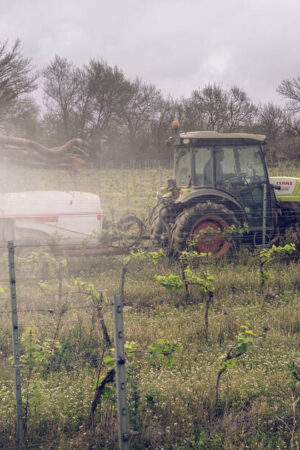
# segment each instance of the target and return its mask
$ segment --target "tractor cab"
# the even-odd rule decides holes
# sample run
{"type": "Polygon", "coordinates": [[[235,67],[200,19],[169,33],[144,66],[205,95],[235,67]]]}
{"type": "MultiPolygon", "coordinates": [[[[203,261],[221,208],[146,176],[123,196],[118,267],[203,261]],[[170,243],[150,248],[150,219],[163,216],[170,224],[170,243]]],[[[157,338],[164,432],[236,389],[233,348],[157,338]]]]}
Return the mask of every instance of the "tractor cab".
{"type": "Polygon", "coordinates": [[[176,183],[181,193],[178,202],[187,202],[190,197],[203,196],[205,192],[216,197],[216,190],[221,198],[227,192],[244,210],[247,222],[251,230],[261,230],[264,205],[265,200],[266,227],[272,229],[273,222],[272,217],[272,188],[269,183],[262,147],[265,141],[265,136],[259,135],[235,133],[192,132],[180,134],[175,150],[174,162],[176,183]]]}

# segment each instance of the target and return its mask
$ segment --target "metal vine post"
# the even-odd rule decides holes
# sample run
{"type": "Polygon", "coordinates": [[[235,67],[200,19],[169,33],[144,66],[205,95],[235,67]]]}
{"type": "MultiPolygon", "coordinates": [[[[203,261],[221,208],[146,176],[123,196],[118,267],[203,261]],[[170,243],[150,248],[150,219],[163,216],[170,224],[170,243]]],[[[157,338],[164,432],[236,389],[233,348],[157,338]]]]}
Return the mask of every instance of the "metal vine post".
{"type": "Polygon", "coordinates": [[[8,243],[8,251],[9,273],[10,282],[11,302],[12,330],[13,352],[14,362],[15,382],[16,404],[16,421],[17,441],[20,448],[24,449],[24,434],[23,415],[22,398],[21,385],[20,362],[19,344],[18,325],[17,305],[16,286],[15,268],[14,249],[14,244],[11,240],[8,243]]]}
{"type": "Polygon", "coordinates": [[[118,412],[119,442],[119,446],[120,450],[129,450],[129,428],[127,398],[126,381],[125,358],[125,351],[124,346],[125,342],[124,337],[123,310],[123,301],[121,295],[115,295],[113,298],[113,309],[114,331],[115,359],[116,381],[117,404],[118,412]]]}

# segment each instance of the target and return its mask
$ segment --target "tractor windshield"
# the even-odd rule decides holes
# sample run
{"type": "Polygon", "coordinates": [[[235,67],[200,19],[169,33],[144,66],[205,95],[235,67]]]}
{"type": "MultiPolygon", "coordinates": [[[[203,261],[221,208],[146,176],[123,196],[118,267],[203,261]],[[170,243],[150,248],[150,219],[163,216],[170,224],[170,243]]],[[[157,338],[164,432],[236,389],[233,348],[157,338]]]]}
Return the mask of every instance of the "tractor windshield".
{"type": "Polygon", "coordinates": [[[175,155],[175,176],[178,186],[220,186],[227,181],[243,176],[247,183],[262,181],[266,181],[266,174],[259,146],[255,145],[231,146],[223,146],[178,148],[175,155]]]}

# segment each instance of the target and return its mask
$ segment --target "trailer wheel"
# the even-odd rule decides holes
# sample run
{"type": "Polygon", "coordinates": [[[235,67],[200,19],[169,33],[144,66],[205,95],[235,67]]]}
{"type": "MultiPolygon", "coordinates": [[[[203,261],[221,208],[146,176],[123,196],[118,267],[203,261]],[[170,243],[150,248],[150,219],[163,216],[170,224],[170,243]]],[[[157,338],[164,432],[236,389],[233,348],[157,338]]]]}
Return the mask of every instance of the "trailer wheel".
{"type": "Polygon", "coordinates": [[[232,225],[239,226],[239,222],[234,213],[223,205],[209,201],[205,203],[200,203],[192,207],[186,209],[177,217],[172,236],[171,251],[173,255],[177,255],[186,248],[187,242],[203,232],[203,235],[200,237],[195,245],[195,250],[200,253],[208,253],[218,257],[226,254],[229,250],[232,244],[232,238],[225,238],[221,233],[225,231],[232,225]]]}

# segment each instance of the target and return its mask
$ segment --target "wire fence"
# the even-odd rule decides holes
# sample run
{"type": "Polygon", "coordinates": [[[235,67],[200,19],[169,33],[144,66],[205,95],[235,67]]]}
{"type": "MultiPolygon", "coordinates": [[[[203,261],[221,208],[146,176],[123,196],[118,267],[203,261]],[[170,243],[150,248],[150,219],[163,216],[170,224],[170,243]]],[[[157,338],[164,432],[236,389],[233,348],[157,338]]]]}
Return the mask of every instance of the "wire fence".
{"type": "MultiPolygon", "coordinates": [[[[7,433],[7,438],[17,443],[15,448],[24,448],[28,437],[30,392],[34,391],[34,384],[40,374],[47,375],[54,373],[59,376],[60,371],[67,372],[67,378],[73,379],[77,372],[84,370],[92,381],[93,376],[99,379],[101,372],[106,371],[103,359],[111,346],[113,323],[122,328],[114,333],[120,341],[115,359],[114,370],[118,383],[122,385],[117,398],[122,394],[122,401],[118,407],[123,411],[119,415],[120,448],[128,449],[128,419],[124,421],[127,398],[123,393],[126,380],[123,362],[119,363],[119,359],[125,360],[124,349],[124,337],[122,321],[112,321],[112,310],[116,301],[120,302],[116,313],[122,312],[122,303],[117,295],[107,299],[104,291],[97,289],[91,281],[91,276],[82,278],[67,270],[67,261],[61,256],[54,256],[45,244],[35,248],[26,247],[36,253],[34,259],[30,253],[24,258],[15,257],[15,250],[27,248],[8,242],[8,252],[2,254],[0,264],[1,275],[0,304],[1,341],[0,364],[1,371],[0,390],[11,382],[12,370],[15,375],[16,417],[16,433],[15,437],[11,424],[6,430],[2,428],[3,424],[0,419],[0,438],[7,433]],[[11,339],[13,344],[13,358],[11,354],[11,339]],[[23,386],[26,393],[22,399],[23,386]],[[79,312],[81,317],[72,317],[79,312]]],[[[93,420],[99,398],[92,412],[93,420]]],[[[5,414],[2,418],[6,415],[6,421],[9,421],[9,414],[5,414]]],[[[9,443],[6,448],[14,448],[9,443]]],[[[88,409],[87,416],[92,413],[88,409]]],[[[98,283],[94,276],[93,281],[98,283]]]]}
{"type": "Polygon", "coordinates": [[[114,169],[123,170],[127,169],[136,170],[141,169],[139,170],[158,169],[173,169],[174,162],[173,158],[171,159],[165,158],[167,159],[141,159],[109,160],[105,160],[99,164],[99,168],[107,170],[114,169]]]}

